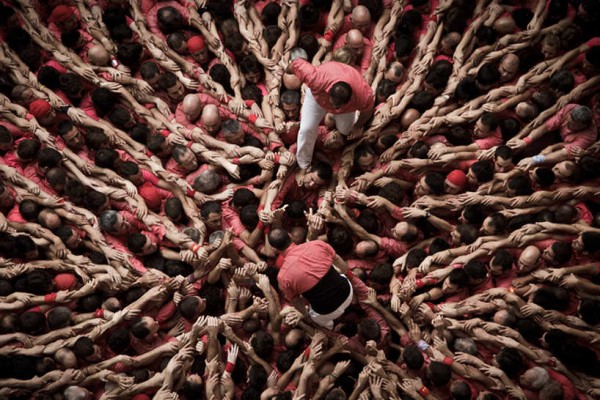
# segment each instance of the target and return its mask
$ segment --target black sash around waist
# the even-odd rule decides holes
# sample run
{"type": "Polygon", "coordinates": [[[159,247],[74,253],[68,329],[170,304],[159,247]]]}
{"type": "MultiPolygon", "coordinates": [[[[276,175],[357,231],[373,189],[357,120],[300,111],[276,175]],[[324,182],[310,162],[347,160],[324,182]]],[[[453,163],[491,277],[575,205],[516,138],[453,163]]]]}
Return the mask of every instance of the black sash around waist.
{"type": "Polygon", "coordinates": [[[342,276],[332,267],[329,271],[323,276],[317,284],[307,291],[301,294],[310,304],[313,310],[317,313],[323,315],[329,314],[339,308],[346,300],[350,294],[350,284],[348,280],[342,276]]]}

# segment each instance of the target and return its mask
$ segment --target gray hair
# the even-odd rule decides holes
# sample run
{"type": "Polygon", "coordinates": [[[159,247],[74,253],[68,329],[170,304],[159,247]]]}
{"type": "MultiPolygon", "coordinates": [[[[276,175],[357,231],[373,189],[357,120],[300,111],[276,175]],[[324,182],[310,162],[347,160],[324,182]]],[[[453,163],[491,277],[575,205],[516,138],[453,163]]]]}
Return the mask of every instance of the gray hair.
{"type": "Polygon", "coordinates": [[[215,242],[219,239],[221,239],[225,236],[225,232],[221,230],[220,231],[216,231],[214,232],[210,235],[208,240],[209,244],[213,244],[215,242]]]}
{"type": "Polygon", "coordinates": [[[587,126],[591,125],[593,118],[593,112],[588,106],[581,106],[574,107],[570,114],[573,121],[581,124],[587,126]]]}
{"type": "Polygon", "coordinates": [[[199,242],[200,236],[200,230],[194,227],[187,227],[183,229],[182,233],[183,233],[188,236],[191,240],[197,243],[199,242]]]}
{"type": "Polygon", "coordinates": [[[538,366],[532,368],[526,372],[530,371],[534,373],[535,378],[531,382],[531,387],[536,390],[539,390],[548,383],[548,381],[550,378],[548,372],[543,368],[538,366]]]}
{"type": "Polygon", "coordinates": [[[457,338],[454,342],[454,350],[473,355],[477,355],[477,346],[474,341],[470,338],[457,338]]]}
{"type": "Polygon", "coordinates": [[[308,55],[306,51],[300,47],[296,47],[291,50],[290,59],[290,63],[298,58],[305,60],[309,59],[308,58],[308,55]]]}
{"type": "Polygon", "coordinates": [[[227,119],[226,121],[222,123],[222,130],[223,130],[225,134],[238,132],[240,128],[240,124],[237,120],[231,119],[227,119]]]}
{"type": "Polygon", "coordinates": [[[110,231],[112,230],[114,225],[117,223],[118,215],[117,211],[113,210],[107,210],[102,213],[99,220],[99,223],[101,230],[106,231],[110,231]]]}
{"type": "Polygon", "coordinates": [[[298,91],[292,90],[285,90],[281,95],[280,99],[281,103],[289,104],[293,104],[295,105],[300,104],[300,94],[298,91]]]}
{"type": "Polygon", "coordinates": [[[206,170],[199,175],[194,181],[193,188],[199,192],[208,194],[213,192],[219,187],[221,183],[221,179],[218,173],[212,170],[206,170]]]}

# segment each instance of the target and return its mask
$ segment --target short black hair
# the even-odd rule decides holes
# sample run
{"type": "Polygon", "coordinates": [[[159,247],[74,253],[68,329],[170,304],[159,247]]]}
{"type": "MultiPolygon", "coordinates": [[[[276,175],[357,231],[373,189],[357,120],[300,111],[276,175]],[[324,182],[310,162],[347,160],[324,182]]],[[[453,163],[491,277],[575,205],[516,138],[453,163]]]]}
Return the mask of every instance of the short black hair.
{"type": "Polygon", "coordinates": [[[333,98],[339,103],[343,105],[348,103],[351,99],[353,94],[353,90],[349,84],[345,82],[337,82],[330,88],[329,95],[333,98]]]}
{"type": "Polygon", "coordinates": [[[277,228],[270,231],[268,235],[268,240],[270,245],[276,249],[281,251],[286,249],[291,244],[291,240],[287,231],[281,228],[277,228]]]}

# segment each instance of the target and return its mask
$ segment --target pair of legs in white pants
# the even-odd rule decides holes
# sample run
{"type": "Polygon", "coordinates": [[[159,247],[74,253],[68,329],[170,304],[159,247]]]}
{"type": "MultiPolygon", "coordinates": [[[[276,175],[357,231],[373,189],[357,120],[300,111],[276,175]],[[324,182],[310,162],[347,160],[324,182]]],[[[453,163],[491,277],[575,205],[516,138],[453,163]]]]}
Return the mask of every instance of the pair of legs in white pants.
{"type": "MultiPolygon", "coordinates": [[[[310,166],[313,156],[315,144],[318,136],[317,132],[317,128],[327,112],[315,100],[309,88],[307,88],[305,93],[304,100],[301,110],[301,117],[299,131],[297,141],[297,161],[300,168],[306,169],[310,166]]],[[[349,112],[351,113],[337,114],[333,115],[337,129],[344,135],[348,135],[351,131],[355,122],[356,112],[349,112]]]]}

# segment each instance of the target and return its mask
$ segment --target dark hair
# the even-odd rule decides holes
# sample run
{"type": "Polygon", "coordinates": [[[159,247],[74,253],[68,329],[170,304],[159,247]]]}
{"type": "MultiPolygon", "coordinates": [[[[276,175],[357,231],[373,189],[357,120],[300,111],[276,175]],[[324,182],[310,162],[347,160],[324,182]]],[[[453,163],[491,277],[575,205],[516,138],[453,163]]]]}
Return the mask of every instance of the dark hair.
{"type": "Polygon", "coordinates": [[[246,188],[238,188],[234,193],[232,197],[231,204],[236,207],[239,208],[243,207],[247,205],[256,203],[256,197],[254,193],[250,190],[246,188]]]}
{"type": "MultiPolygon", "coordinates": [[[[431,93],[424,91],[418,91],[413,97],[408,107],[413,108],[420,112],[422,114],[433,106],[435,100],[435,96],[431,93]]],[[[396,92],[396,86],[393,82],[387,81],[391,83],[390,93],[388,96],[396,92]]]]}
{"type": "Polygon", "coordinates": [[[207,219],[212,213],[221,213],[222,209],[219,203],[215,201],[210,201],[203,204],[201,210],[201,216],[203,219],[207,219]]]}
{"type": "Polygon", "coordinates": [[[41,333],[45,331],[46,325],[46,319],[45,315],[41,312],[26,311],[19,316],[19,323],[21,328],[21,332],[28,334],[36,335],[41,333]]]}
{"type": "Polygon", "coordinates": [[[375,266],[371,272],[369,278],[372,282],[383,285],[389,285],[391,279],[394,273],[391,263],[382,263],[375,266]]]}
{"type": "Polygon", "coordinates": [[[37,250],[37,246],[31,237],[24,235],[19,235],[15,237],[15,254],[26,255],[31,252],[37,250]]]}
{"type": "Polygon", "coordinates": [[[375,234],[379,231],[380,227],[379,221],[377,215],[374,211],[369,209],[364,209],[359,215],[356,219],[357,223],[370,234],[375,234]]]}
{"type": "Polygon", "coordinates": [[[465,381],[459,380],[461,381],[454,381],[451,387],[451,394],[453,400],[470,400],[472,395],[472,391],[469,385],[465,381]]]}
{"type": "Polygon", "coordinates": [[[594,299],[583,298],[580,302],[579,312],[583,320],[587,323],[591,325],[596,325],[600,323],[600,302],[594,299]]]}
{"type": "Polygon", "coordinates": [[[402,202],[404,197],[404,193],[401,187],[398,183],[394,182],[390,182],[382,187],[379,191],[378,195],[390,201],[395,205],[400,205],[402,202]]]}
{"type": "Polygon", "coordinates": [[[447,241],[442,238],[435,238],[431,243],[429,246],[429,255],[432,255],[437,253],[443,251],[450,249],[450,245],[447,241]]]}
{"type": "Polygon", "coordinates": [[[120,328],[109,334],[107,341],[107,344],[111,351],[117,354],[121,354],[125,352],[129,346],[130,340],[129,330],[125,328],[120,328]]]}
{"type": "Polygon", "coordinates": [[[348,103],[351,99],[353,94],[353,90],[349,84],[345,82],[337,82],[330,88],[329,95],[342,105],[348,103]]]}
{"type": "Polygon", "coordinates": [[[476,76],[476,82],[483,86],[488,86],[493,85],[499,82],[500,78],[500,73],[495,65],[491,63],[484,63],[479,69],[476,76]]]}
{"type": "Polygon", "coordinates": [[[422,249],[417,248],[413,248],[408,251],[405,263],[407,269],[412,269],[417,267],[424,261],[427,256],[426,252],[422,249]]]}
{"type": "Polygon", "coordinates": [[[460,268],[456,269],[456,268],[452,270],[448,276],[449,281],[460,289],[461,289],[467,286],[469,277],[465,271],[463,271],[465,270],[460,268]]]}
{"type": "Polygon", "coordinates": [[[240,219],[243,225],[251,231],[255,229],[259,222],[258,212],[258,208],[256,204],[251,204],[243,207],[240,212],[240,219]]]}
{"type": "Polygon", "coordinates": [[[39,83],[43,85],[52,90],[57,89],[59,84],[60,74],[58,70],[53,67],[49,66],[42,66],[39,70],[37,74],[37,78],[39,83]]]}
{"type": "MultiPolygon", "coordinates": [[[[396,85],[395,83],[391,81],[386,79],[382,79],[379,83],[376,90],[376,95],[381,96],[385,99],[389,98],[392,95],[396,92],[396,85]]],[[[413,100],[414,102],[414,97],[413,100]]]]}
{"type": "Polygon", "coordinates": [[[64,74],[61,74],[59,80],[59,85],[61,90],[70,98],[75,97],[81,92],[83,84],[83,79],[76,74],[72,73],[68,73],[64,74]]]}
{"type": "Polygon", "coordinates": [[[493,113],[488,112],[484,112],[481,116],[480,118],[482,123],[488,127],[490,131],[492,131],[496,130],[499,124],[499,121],[497,115],[493,113]]]}
{"type": "Polygon", "coordinates": [[[298,19],[300,27],[302,31],[309,31],[313,29],[319,22],[320,14],[319,10],[313,5],[309,3],[309,4],[300,7],[298,11],[298,19]]]}
{"type": "Polygon", "coordinates": [[[569,304],[569,293],[565,288],[551,286],[547,286],[539,289],[533,295],[531,299],[533,303],[538,305],[542,307],[547,310],[556,310],[560,311],[566,309],[569,304]]]}
{"type": "Polygon", "coordinates": [[[177,84],[178,80],[177,76],[173,73],[169,71],[165,71],[167,72],[162,73],[159,78],[157,83],[159,87],[163,90],[167,90],[171,88],[177,84]]]}
{"type": "Polygon", "coordinates": [[[268,235],[268,240],[270,245],[276,249],[281,251],[287,248],[291,244],[291,240],[287,231],[281,228],[277,228],[270,231],[268,235]]]}
{"type": "Polygon", "coordinates": [[[533,191],[529,177],[522,174],[518,174],[508,180],[508,188],[514,191],[514,196],[525,196],[532,195],[533,191]]]}
{"type": "Polygon", "coordinates": [[[495,264],[501,267],[502,271],[507,271],[511,269],[514,262],[514,257],[511,253],[504,249],[500,249],[502,250],[497,251],[491,261],[495,264]]]}
{"type": "Polygon", "coordinates": [[[477,41],[483,45],[488,45],[492,44],[496,41],[497,35],[495,30],[488,26],[482,25],[476,30],[475,34],[477,41]]]}
{"type": "Polygon", "coordinates": [[[506,373],[508,377],[513,378],[517,377],[523,368],[524,366],[523,360],[518,350],[512,348],[504,347],[499,350],[496,356],[496,360],[500,369],[506,373]]]}
{"type": "Polygon", "coordinates": [[[147,79],[154,76],[155,75],[160,73],[160,70],[156,62],[152,61],[146,61],[141,64],[140,69],[140,73],[142,77],[142,78],[147,79]]]}
{"type": "Polygon", "coordinates": [[[128,238],[127,245],[128,248],[132,253],[137,254],[141,253],[148,239],[145,235],[141,234],[142,233],[135,232],[128,238]]]}
{"type": "Polygon", "coordinates": [[[331,165],[325,162],[319,161],[314,165],[314,169],[317,173],[318,177],[324,181],[328,182],[332,179],[333,171],[331,165]]]}
{"type": "Polygon", "coordinates": [[[462,243],[467,244],[471,244],[476,241],[479,235],[479,232],[475,226],[471,224],[458,224],[456,229],[460,236],[462,243]]]}
{"type": "Polygon", "coordinates": [[[89,337],[83,336],[78,339],[75,343],[73,347],[73,352],[79,359],[83,359],[90,356],[94,353],[94,343],[89,337]]]}
{"type": "Polygon", "coordinates": [[[193,320],[196,316],[196,312],[197,308],[200,303],[198,297],[194,296],[190,296],[185,298],[180,302],[179,306],[179,310],[182,316],[188,320],[193,320]]]}
{"type": "Polygon", "coordinates": [[[273,350],[274,344],[273,338],[270,334],[263,330],[259,330],[254,336],[251,341],[251,345],[255,352],[260,358],[268,360],[270,357],[273,350]]]}
{"type": "Polygon", "coordinates": [[[445,177],[441,173],[435,172],[430,172],[425,175],[424,180],[431,190],[432,194],[437,195],[441,195],[444,193],[445,185],[445,177]]]}
{"type": "Polygon", "coordinates": [[[572,254],[572,247],[570,243],[566,243],[558,241],[552,244],[552,249],[554,253],[554,257],[553,260],[555,264],[560,265],[566,264],[571,258],[572,254]]]}
{"type": "Polygon", "coordinates": [[[454,97],[459,101],[467,102],[476,98],[481,95],[481,92],[477,85],[475,78],[469,77],[465,77],[458,83],[454,93],[454,97]]]}
{"type": "Polygon", "coordinates": [[[583,250],[593,254],[599,250],[600,237],[600,233],[591,231],[582,232],[581,236],[583,244],[583,250]]]}
{"type": "Polygon", "coordinates": [[[354,246],[352,235],[346,227],[338,226],[337,225],[327,230],[327,241],[332,247],[338,255],[342,256],[346,256],[352,253],[354,246]]]}
{"type": "Polygon", "coordinates": [[[315,36],[312,34],[305,33],[299,37],[297,46],[305,50],[307,54],[309,61],[313,59],[319,49],[319,44],[315,36]]]}
{"type": "Polygon", "coordinates": [[[358,334],[366,341],[372,340],[377,341],[380,339],[381,334],[381,330],[379,324],[375,320],[369,319],[362,319],[358,325],[358,334]]]}
{"type": "Polygon", "coordinates": [[[567,204],[563,204],[557,208],[554,212],[554,222],[562,224],[571,224],[577,222],[578,209],[572,206],[567,204]]]}
{"type": "Polygon", "coordinates": [[[23,139],[18,143],[16,152],[19,157],[20,158],[25,161],[30,161],[34,159],[37,155],[41,147],[41,142],[37,139],[23,139]]]}
{"type": "Polygon", "coordinates": [[[264,26],[273,25],[277,25],[279,16],[281,12],[281,6],[277,3],[268,3],[263,9],[261,13],[261,19],[264,26]]]}
{"type": "Polygon", "coordinates": [[[93,91],[91,97],[97,116],[104,117],[107,113],[111,111],[117,102],[116,95],[109,90],[105,88],[99,88],[93,91]]]}
{"type": "Polygon", "coordinates": [[[486,160],[480,160],[472,164],[470,168],[475,176],[479,184],[485,183],[491,181],[494,175],[494,170],[493,166],[490,161],[486,160]]]}
{"type": "Polygon", "coordinates": [[[485,218],[484,210],[482,205],[478,204],[469,205],[465,206],[463,210],[462,215],[466,223],[477,225],[481,224],[485,218]]]}
{"type": "Polygon", "coordinates": [[[183,15],[175,8],[170,6],[166,6],[158,9],[157,14],[157,18],[160,30],[164,33],[171,33],[176,31],[180,29],[184,26],[183,15]]]}
{"type": "Polygon", "coordinates": [[[551,186],[555,181],[556,177],[552,169],[544,167],[539,167],[534,170],[534,178],[537,184],[542,188],[547,188],[551,186]]]}
{"type": "Polygon", "coordinates": [[[484,263],[478,260],[470,260],[463,268],[466,273],[470,279],[475,280],[479,280],[483,279],[487,277],[487,271],[486,267],[484,263]]]}
{"type": "Polygon", "coordinates": [[[21,215],[27,221],[31,222],[36,220],[41,210],[37,203],[32,200],[26,199],[20,202],[18,209],[21,215]]]}
{"type": "Polygon", "coordinates": [[[527,30],[527,27],[534,15],[532,11],[525,7],[521,7],[523,8],[518,8],[514,9],[511,15],[517,27],[522,30],[527,30]]]}
{"type": "Polygon", "coordinates": [[[135,323],[131,326],[131,330],[130,330],[132,335],[139,339],[143,339],[149,335],[151,333],[147,323],[144,320],[140,319],[135,323]]]}
{"type": "MultiPolygon", "coordinates": [[[[276,363],[277,368],[279,372],[284,373],[288,371],[291,367],[295,360],[298,355],[296,350],[289,350],[289,349],[280,353],[277,358],[276,363]]],[[[275,3],[270,3],[273,4],[275,3]]]]}
{"type": "Polygon", "coordinates": [[[56,150],[50,147],[44,147],[39,151],[38,156],[38,166],[41,168],[52,168],[60,166],[62,159],[62,155],[56,150]]]}
{"type": "Polygon", "coordinates": [[[100,147],[109,143],[108,136],[104,133],[103,129],[94,127],[86,127],[85,142],[88,147],[93,150],[99,149],[100,147]]]}
{"type": "Polygon", "coordinates": [[[223,64],[218,63],[214,65],[209,69],[209,74],[211,78],[222,86],[227,93],[233,95],[233,90],[231,87],[231,76],[228,70],[223,64]]]}
{"type": "Polygon", "coordinates": [[[450,368],[446,365],[442,363],[435,361],[431,361],[428,368],[428,376],[429,380],[434,387],[440,387],[448,384],[451,378],[451,372],[450,368]]]}
{"type": "Polygon", "coordinates": [[[134,42],[132,43],[122,43],[118,45],[117,55],[116,56],[121,63],[128,67],[133,71],[137,71],[139,67],[144,49],[140,43],[134,42]]]}
{"type": "Polygon", "coordinates": [[[567,70],[559,70],[551,75],[549,82],[549,88],[557,91],[564,94],[569,93],[574,87],[575,83],[575,79],[573,73],[567,70]]]}
{"type": "Polygon", "coordinates": [[[410,370],[417,370],[421,369],[424,363],[424,358],[419,348],[414,345],[410,345],[405,347],[402,353],[402,358],[406,365],[410,370]]]}

